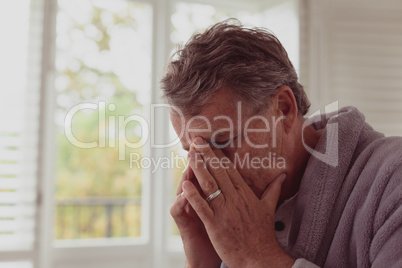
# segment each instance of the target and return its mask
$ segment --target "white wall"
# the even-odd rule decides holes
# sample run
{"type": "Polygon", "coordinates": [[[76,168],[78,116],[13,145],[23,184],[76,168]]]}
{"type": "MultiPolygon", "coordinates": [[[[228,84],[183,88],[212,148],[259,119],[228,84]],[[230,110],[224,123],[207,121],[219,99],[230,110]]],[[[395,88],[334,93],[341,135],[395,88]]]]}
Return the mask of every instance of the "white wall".
{"type": "Polygon", "coordinates": [[[306,0],[301,8],[301,32],[302,70],[302,80],[307,85],[306,89],[313,104],[311,113],[334,101],[339,101],[339,106],[353,105],[360,109],[365,115],[368,122],[376,129],[388,135],[402,135],[402,14],[402,1],[366,1],[360,0],[354,1],[306,0]]]}

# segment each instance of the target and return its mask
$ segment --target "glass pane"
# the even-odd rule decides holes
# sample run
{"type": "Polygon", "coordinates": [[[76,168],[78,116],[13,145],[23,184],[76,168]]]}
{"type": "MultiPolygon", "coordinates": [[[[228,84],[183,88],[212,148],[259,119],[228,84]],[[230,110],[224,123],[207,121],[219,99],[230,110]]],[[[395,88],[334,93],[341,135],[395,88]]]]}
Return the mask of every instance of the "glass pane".
{"type": "Polygon", "coordinates": [[[243,23],[249,25],[260,25],[262,22],[261,14],[258,14],[245,11],[236,10],[228,6],[227,8],[218,7],[203,4],[179,2],[175,5],[171,20],[172,24],[171,42],[175,45],[184,43],[197,31],[201,31],[218,22],[230,18],[237,18],[243,23]]]}
{"type": "Polygon", "coordinates": [[[143,151],[141,120],[150,102],[151,64],[152,9],[148,4],[122,0],[58,0],[59,8],[57,18],[57,33],[56,44],[57,48],[56,63],[57,74],[54,87],[57,92],[57,108],[55,118],[57,129],[57,164],[55,197],[56,201],[54,235],[55,239],[112,238],[123,237],[141,237],[141,222],[143,170],[139,167],[130,165],[130,153],[142,157],[143,151]]]}

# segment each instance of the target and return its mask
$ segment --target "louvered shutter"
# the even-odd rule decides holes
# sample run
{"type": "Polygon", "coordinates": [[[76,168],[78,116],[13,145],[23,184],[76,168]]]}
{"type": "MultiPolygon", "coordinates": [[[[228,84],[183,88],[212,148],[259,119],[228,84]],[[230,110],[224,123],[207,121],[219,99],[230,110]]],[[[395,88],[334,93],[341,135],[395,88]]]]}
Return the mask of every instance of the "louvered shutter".
{"type": "Polygon", "coordinates": [[[41,0],[21,0],[17,1],[1,1],[0,6],[0,32],[1,36],[0,51],[0,139],[0,256],[13,256],[6,259],[0,257],[0,267],[31,267],[33,260],[35,233],[37,180],[39,121],[39,108],[41,64],[43,14],[43,4],[41,0]]]}
{"type": "Polygon", "coordinates": [[[306,68],[310,79],[303,77],[306,82],[313,87],[310,92],[313,100],[318,100],[321,107],[339,99],[339,106],[353,105],[360,109],[365,115],[368,122],[376,129],[388,135],[402,135],[402,1],[341,1],[307,1],[310,5],[308,12],[309,18],[303,22],[308,25],[310,37],[303,39],[302,47],[310,47],[308,61],[304,60],[302,66],[306,68]],[[307,39],[311,43],[305,43],[307,39]]]}

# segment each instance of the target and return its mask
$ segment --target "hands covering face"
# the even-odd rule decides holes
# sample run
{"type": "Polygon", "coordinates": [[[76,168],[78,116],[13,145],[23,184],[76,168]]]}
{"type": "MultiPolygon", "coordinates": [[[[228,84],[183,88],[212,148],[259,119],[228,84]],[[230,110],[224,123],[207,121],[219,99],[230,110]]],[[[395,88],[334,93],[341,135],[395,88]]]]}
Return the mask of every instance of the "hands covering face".
{"type": "Polygon", "coordinates": [[[178,194],[182,188],[183,192],[172,206],[171,213],[177,224],[183,240],[188,263],[192,267],[218,267],[221,258],[230,268],[241,267],[265,267],[268,263],[274,267],[292,267],[293,261],[282,249],[277,242],[274,229],[275,210],[280,195],[282,183],[285,179],[285,175],[279,177],[268,186],[262,197],[258,199],[243,179],[232,162],[225,156],[221,150],[213,149],[202,138],[198,137],[194,141],[189,150],[189,166],[179,185],[178,194]],[[208,202],[204,199],[219,190],[222,192],[208,202]],[[212,259],[208,266],[201,260],[212,259]]]}

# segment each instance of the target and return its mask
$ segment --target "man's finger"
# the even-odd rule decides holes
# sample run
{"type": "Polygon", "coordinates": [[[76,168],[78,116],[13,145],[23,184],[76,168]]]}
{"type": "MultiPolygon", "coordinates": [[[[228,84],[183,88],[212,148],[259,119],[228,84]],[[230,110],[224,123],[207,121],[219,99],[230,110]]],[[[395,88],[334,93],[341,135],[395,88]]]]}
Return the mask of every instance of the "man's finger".
{"type": "Polygon", "coordinates": [[[221,159],[222,159],[226,158],[228,160],[225,162],[225,166],[231,182],[235,189],[239,190],[240,189],[244,190],[244,193],[249,194],[253,193],[249,186],[246,184],[243,178],[238,171],[233,162],[231,162],[229,158],[225,157],[227,156],[219,149],[215,149],[213,150],[215,154],[215,155],[221,159]]]}
{"type": "Polygon", "coordinates": [[[175,221],[181,217],[185,211],[184,209],[185,207],[188,203],[187,199],[184,196],[184,194],[179,194],[175,200],[170,210],[171,217],[172,216],[175,220],[175,221]]]}
{"type": "Polygon", "coordinates": [[[213,217],[214,214],[213,211],[207,202],[200,194],[196,188],[191,182],[186,180],[183,184],[183,190],[185,198],[186,198],[192,207],[204,224],[208,224],[213,217]]]}
{"type": "Polygon", "coordinates": [[[187,165],[187,167],[182,176],[179,182],[177,189],[176,195],[178,195],[182,193],[182,185],[185,180],[191,180],[194,176],[194,175],[193,171],[189,165],[187,165]]]}
{"type": "Polygon", "coordinates": [[[282,185],[286,178],[286,174],[282,174],[270,184],[264,192],[261,198],[261,199],[271,211],[275,211],[281,192],[281,189],[282,185]]]}
{"type": "Polygon", "coordinates": [[[198,182],[201,187],[202,191],[206,197],[207,197],[218,190],[219,188],[215,178],[211,175],[206,166],[206,164],[200,154],[195,151],[194,147],[190,146],[189,159],[189,164],[194,172],[196,178],[198,182]]]}
{"type": "Polygon", "coordinates": [[[201,153],[204,160],[206,164],[207,169],[212,176],[218,184],[219,188],[227,194],[231,194],[234,189],[226,169],[227,164],[231,161],[227,158],[221,158],[217,156],[207,142],[202,139],[201,137],[197,137],[194,141],[194,149],[201,153]]]}

